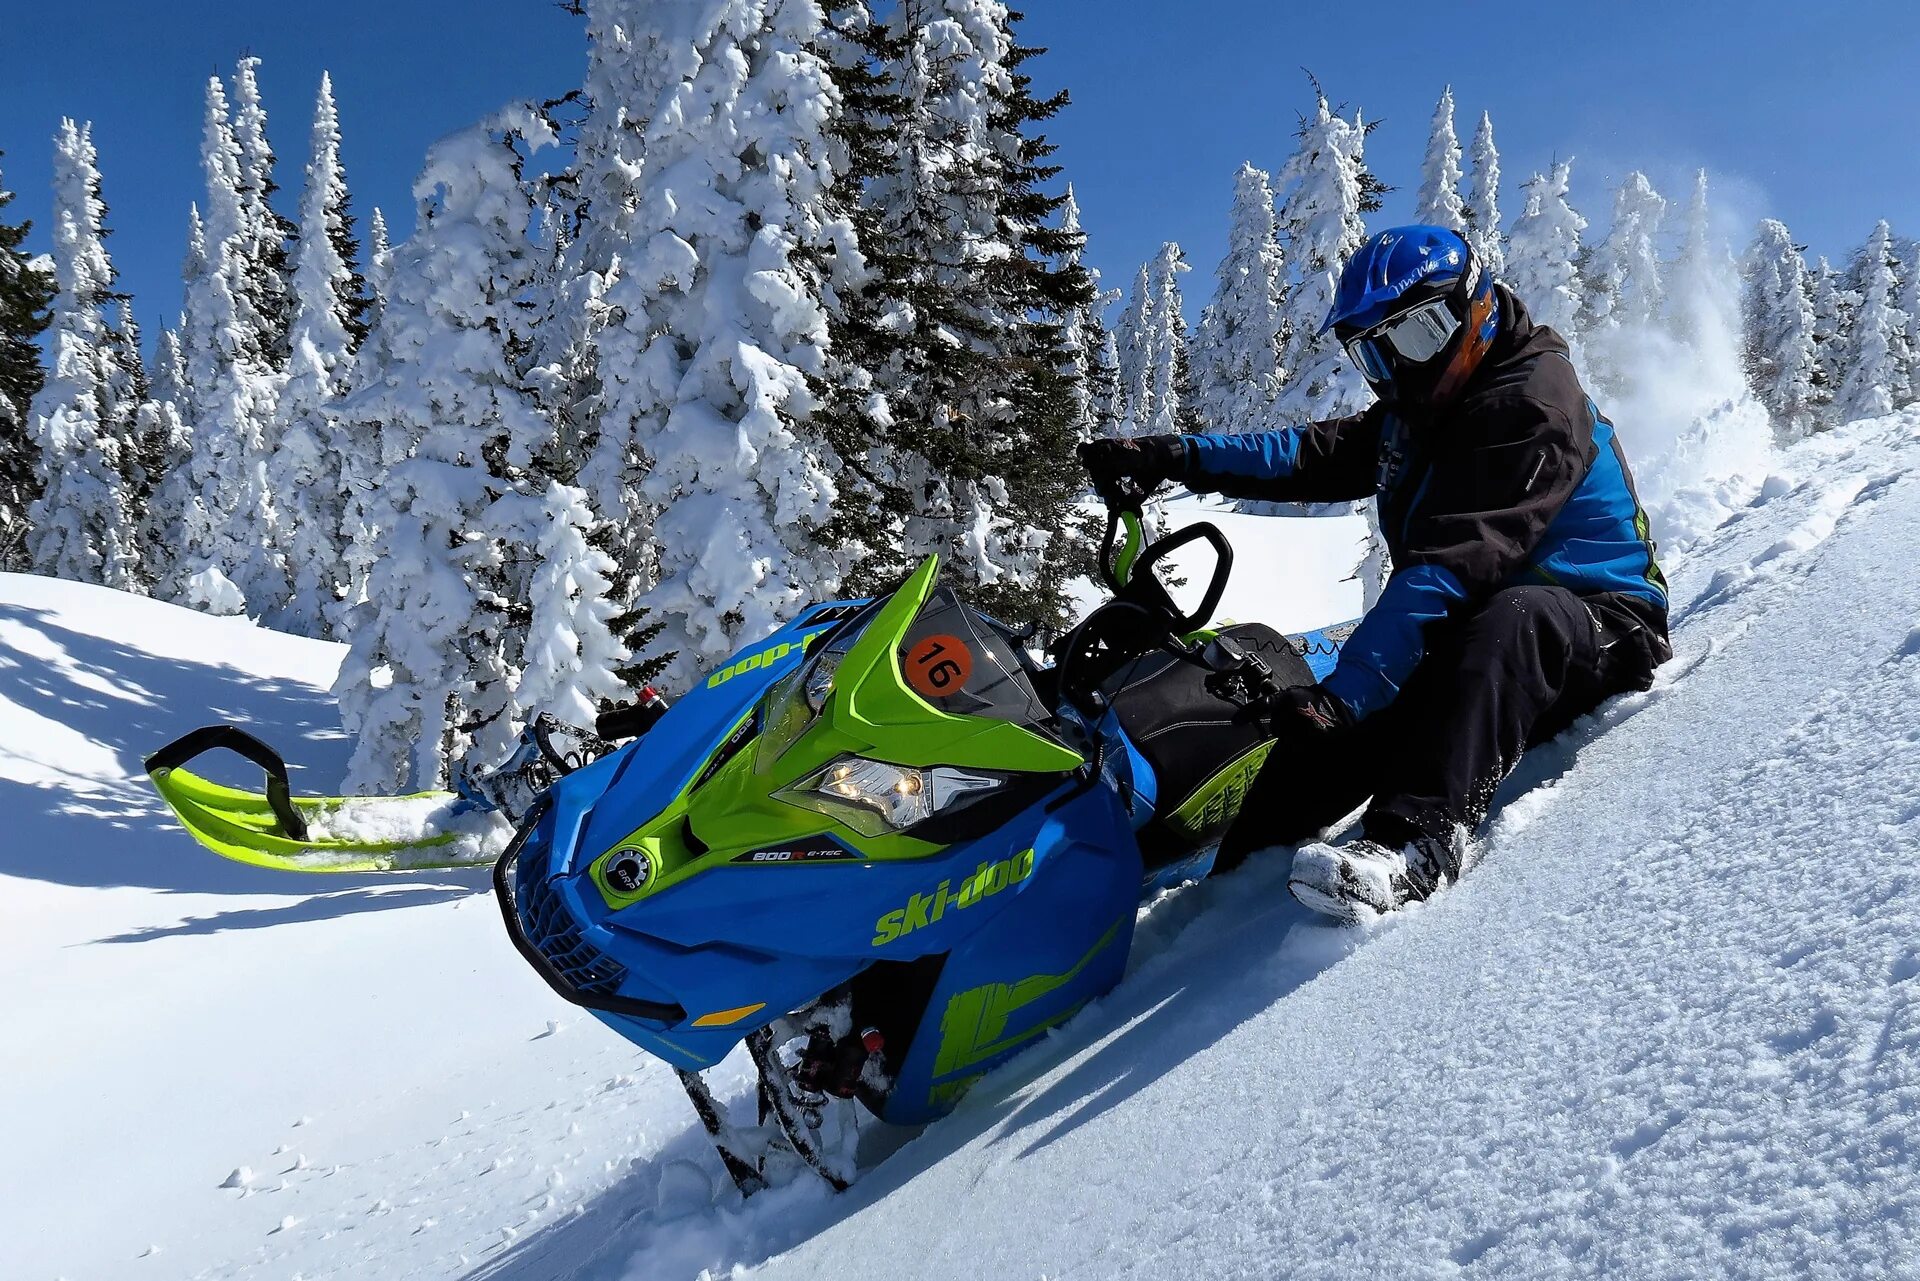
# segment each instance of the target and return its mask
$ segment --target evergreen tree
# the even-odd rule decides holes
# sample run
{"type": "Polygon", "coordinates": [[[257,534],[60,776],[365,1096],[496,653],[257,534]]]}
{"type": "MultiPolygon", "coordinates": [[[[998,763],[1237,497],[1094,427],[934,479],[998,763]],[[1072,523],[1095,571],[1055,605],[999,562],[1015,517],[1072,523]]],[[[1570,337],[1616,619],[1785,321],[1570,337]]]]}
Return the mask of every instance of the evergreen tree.
{"type": "Polygon", "coordinates": [[[1289,191],[1279,213],[1280,237],[1292,260],[1293,275],[1285,305],[1288,338],[1280,362],[1288,377],[1277,406],[1293,420],[1319,420],[1359,411],[1370,401],[1370,394],[1331,333],[1321,333],[1344,262],[1366,241],[1364,213],[1378,207],[1377,194],[1381,188],[1364,166],[1364,143],[1368,128],[1357,111],[1351,121],[1336,113],[1316,84],[1315,115],[1301,120],[1299,147],[1280,175],[1279,183],[1289,191]]]}
{"type": "Polygon", "coordinates": [[[1898,286],[1895,305],[1908,322],[1899,350],[1899,367],[1910,399],[1920,398],[1920,241],[1895,239],[1898,286]]]}
{"type": "Polygon", "coordinates": [[[1197,405],[1189,361],[1179,275],[1190,270],[1179,244],[1167,241],[1155,259],[1143,266],[1136,280],[1134,297],[1122,319],[1118,335],[1122,387],[1125,401],[1123,434],[1163,434],[1205,430],[1197,405]]]}
{"type": "MultiPolygon", "coordinates": [[[[31,228],[31,222],[9,223],[0,218],[0,572],[25,569],[28,509],[40,492],[36,464],[38,450],[28,430],[29,408],[46,380],[37,340],[52,321],[48,308],[55,295],[55,279],[21,249],[31,228]]],[[[0,177],[0,212],[14,199],[0,177]]]]}
{"type": "Polygon", "coordinates": [[[279,189],[274,174],[276,159],[267,136],[267,116],[261,101],[258,79],[259,57],[240,58],[233,80],[233,136],[237,148],[239,219],[236,251],[246,264],[243,275],[249,290],[249,303],[261,326],[260,345],[275,370],[283,369],[289,353],[289,337],[294,310],[289,243],[298,234],[294,225],[273,208],[272,199],[279,189]]]}
{"type": "Polygon", "coordinates": [[[1760,223],[1757,236],[1743,263],[1744,364],[1750,389],[1768,410],[1777,434],[1786,441],[1803,437],[1815,428],[1815,328],[1810,283],[1801,248],[1795,245],[1785,225],[1770,218],[1760,223]]]}
{"type": "Polygon", "coordinates": [[[325,636],[328,611],[345,592],[340,538],[345,518],[345,448],[333,404],[349,377],[357,321],[365,312],[363,285],[345,254],[355,251],[348,222],[346,181],[341,164],[339,123],[329,76],[323,75],[316,103],[293,283],[295,309],[290,337],[289,377],[277,405],[276,449],[269,461],[269,482],[284,505],[276,534],[290,574],[290,595],[279,610],[278,625],[302,635],[325,636]]]}
{"type": "Polygon", "coordinates": [[[52,372],[30,406],[30,427],[38,449],[40,493],[29,512],[29,556],[40,573],[127,590],[138,585],[138,547],[125,483],[125,439],[115,433],[121,411],[114,394],[125,377],[114,361],[115,341],[100,309],[113,297],[114,272],[104,245],[104,202],[90,128],[64,118],[56,138],[54,162],[54,262],[57,291],[52,304],[52,372]]]}
{"type": "Polygon", "coordinates": [[[339,413],[376,441],[385,479],[370,497],[371,540],[380,552],[370,567],[348,657],[335,684],[344,722],[357,741],[347,784],[353,791],[444,786],[465,760],[497,760],[517,732],[517,663],[526,625],[524,584],[516,581],[542,500],[530,490],[530,446],[550,433],[523,384],[530,339],[525,301],[538,258],[528,232],[534,204],[525,184],[522,149],[551,143],[551,125],[530,106],[508,109],[433,146],[415,188],[421,199],[414,237],[396,250],[387,304],[362,353],[368,375],[339,413]]]}
{"type": "Polygon", "coordinates": [[[1455,129],[1453,96],[1449,85],[1436,105],[1422,168],[1422,176],[1416,204],[1415,221],[1464,233],[1467,228],[1466,204],[1460,193],[1462,178],[1462,152],[1455,129]]]}
{"type": "Polygon", "coordinates": [[[1535,174],[1527,184],[1525,208],[1510,232],[1505,280],[1538,323],[1553,327],[1569,344],[1578,363],[1581,332],[1580,313],[1582,297],[1579,264],[1582,255],[1581,234],[1587,229],[1588,221],[1568,204],[1572,161],[1557,162],[1549,175],[1535,174]]]}
{"type": "Polygon", "coordinates": [[[1040,51],[1020,44],[1011,31],[1017,16],[996,0],[903,0],[888,22],[899,52],[888,68],[901,105],[888,170],[869,189],[888,241],[912,250],[911,258],[883,284],[900,337],[881,376],[897,429],[893,437],[914,511],[903,530],[908,554],[938,549],[975,603],[1005,619],[1052,624],[1062,619],[1063,581],[1085,558],[1074,503],[1081,479],[1066,465],[1077,432],[1062,322],[1095,293],[1084,267],[1066,261],[1079,236],[1056,225],[1065,199],[1042,190],[1058,171],[1040,127],[1067,103],[1065,92],[1039,99],[1023,66],[1040,51]]]}
{"type": "Polygon", "coordinates": [[[534,568],[530,586],[530,619],[522,657],[525,673],[515,699],[528,713],[548,712],[569,725],[591,726],[599,709],[627,697],[627,687],[617,676],[630,657],[614,635],[620,608],[611,600],[612,576],[617,571],[613,559],[595,547],[589,536],[596,523],[584,491],[549,480],[532,552],[534,568]]]}
{"type": "Polygon", "coordinates": [[[242,189],[242,158],[219,77],[209,78],[202,155],[208,201],[202,223],[197,209],[189,253],[183,337],[191,397],[192,455],[187,466],[192,485],[185,507],[184,540],[175,590],[186,591],[186,579],[201,579],[200,599],[226,607],[249,605],[257,612],[278,604],[288,594],[286,568],[278,553],[279,498],[266,476],[280,381],[274,369],[271,325],[259,307],[264,291],[255,276],[255,228],[248,220],[242,189]]]}
{"type": "MultiPolygon", "coordinates": [[[[1092,435],[1097,438],[1107,438],[1122,434],[1125,417],[1124,398],[1120,378],[1120,364],[1116,333],[1102,323],[1099,334],[1100,342],[1088,373],[1090,409],[1092,416],[1092,435]]],[[[1119,299],[1119,290],[1102,292],[1097,301],[1096,316],[1119,299]]]]}
{"type": "MultiPolygon", "coordinates": [[[[382,210],[375,206],[369,221],[364,299],[365,305],[362,315],[363,330],[355,338],[356,349],[377,322],[384,302],[391,271],[392,248],[388,226],[382,210]]],[[[352,262],[351,254],[343,254],[343,261],[352,262]]]]}
{"type": "Polygon", "coordinates": [[[1856,299],[1846,291],[1844,278],[1821,256],[1811,274],[1811,297],[1815,362],[1812,376],[1814,413],[1819,423],[1830,426],[1836,423],[1833,413],[1834,402],[1845,372],[1845,353],[1856,299]]]}
{"type": "Polygon", "coordinates": [[[1097,372],[1107,334],[1099,313],[1099,272],[1083,266],[1084,237],[1077,200],[1069,183],[1060,218],[1060,229],[1074,240],[1060,264],[1069,269],[1085,269],[1091,290],[1087,299],[1068,310],[1062,333],[1062,346],[1068,362],[1067,379],[1077,440],[1089,440],[1102,433],[1100,408],[1095,401],[1096,383],[1102,375],[1097,372]]]}
{"type": "Polygon", "coordinates": [[[1215,295],[1201,323],[1195,358],[1199,416],[1216,432],[1247,432],[1269,426],[1268,413],[1285,380],[1279,357],[1286,334],[1284,307],[1287,283],[1269,174],[1245,163],[1237,174],[1227,252],[1219,267],[1215,295]]]}
{"type": "Polygon", "coordinates": [[[139,448],[148,484],[144,500],[135,507],[148,577],[161,594],[179,595],[179,557],[184,538],[185,508],[191,488],[191,434],[184,414],[191,401],[186,378],[184,354],[178,330],[168,328],[161,333],[152,370],[150,398],[142,408],[139,448]]]}
{"type": "Polygon", "coordinates": [[[1643,172],[1630,173],[1615,194],[1613,219],[1607,236],[1595,250],[1591,262],[1588,301],[1589,325],[1594,332],[1648,324],[1660,314],[1665,294],[1657,240],[1667,211],[1667,201],[1654,190],[1643,172]]]}
{"type": "Polygon", "coordinates": [[[1898,355],[1907,333],[1909,319],[1897,306],[1899,264],[1889,223],[1882,219],[1854,261],[1847,286],[1857,302],[1841,360],[1842,377],[1835,394],[1833,410],[1837,421],[1846,422],[1885,415],[1909,400],[1909,390],[1898,355]]]}
{"type": "Polygon", "coordinates": [[[1693,192],[1686,212],[1682,248],[1667,274],[1667,314],[1670,327],[1678,338],[1699,353],[1717,352],[1734,341],[1738,312],[1737,269],[1725,246],[1713,234],[1707,195],[1708,185],[1706,170],[1698,170],[1693,192]]]}
{"type": "Polygon", "coordinates": [[[1484,111],[1471,143],[1471,181],[1463,212],[1466,229],[1465,234],[1477,257],[1497,277],[1504,278],[1506,270],[1506,252],[1499,207],[1500,166],[1490,115],[1484,111]]]}

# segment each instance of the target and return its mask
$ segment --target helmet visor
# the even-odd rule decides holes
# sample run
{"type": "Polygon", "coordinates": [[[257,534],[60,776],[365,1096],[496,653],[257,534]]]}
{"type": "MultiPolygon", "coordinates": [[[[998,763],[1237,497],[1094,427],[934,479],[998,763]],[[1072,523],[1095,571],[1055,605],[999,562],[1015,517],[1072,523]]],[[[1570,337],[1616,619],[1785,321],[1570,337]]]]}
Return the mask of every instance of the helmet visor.
{"type": "Polygon", "coordinates": [[[1425,363],[1443,351],[1460,327],[1460,321],[1446,298],[1435,298],[1346,341],[1344,345],[1350,357],[1371,381],[1380,382],[1390,379],[1396,361],[1416,365],[1425,363]]]}

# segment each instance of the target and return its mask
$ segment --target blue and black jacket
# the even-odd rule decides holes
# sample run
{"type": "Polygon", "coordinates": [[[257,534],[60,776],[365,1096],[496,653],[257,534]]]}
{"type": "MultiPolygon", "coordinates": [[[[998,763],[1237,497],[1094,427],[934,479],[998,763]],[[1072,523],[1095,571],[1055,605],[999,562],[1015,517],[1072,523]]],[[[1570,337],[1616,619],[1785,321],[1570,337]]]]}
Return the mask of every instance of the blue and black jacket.
{"type": "Polygon", "coordinates": [[[1187,436],[1185,482],[1195,489],[1272,502],[1334,502],[1378,496],[1378,512],[1394,569],[1383,594],[1348,640],[1325,687],[1361,718],[1387,707],[1424,657],[1433,626],[1476,609],[1501,589],[1529,584],[1562,586],[1639,625],[1652,665],[1667,659],[1667,589],[1619,438],[1580,384],[1563,339],[1550,328],[1533,324],[1517,298],[1500,288],[1502,331],[1458,399],[1418,422],[1382,402],[1353,417],[1263,433],[1187,436]]]}

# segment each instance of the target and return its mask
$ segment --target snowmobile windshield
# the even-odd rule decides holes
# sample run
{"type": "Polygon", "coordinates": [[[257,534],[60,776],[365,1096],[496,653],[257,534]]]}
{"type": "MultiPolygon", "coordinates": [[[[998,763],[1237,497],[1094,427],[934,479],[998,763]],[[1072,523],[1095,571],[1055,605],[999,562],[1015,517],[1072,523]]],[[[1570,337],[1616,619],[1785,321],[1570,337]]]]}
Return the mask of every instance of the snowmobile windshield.
{"type": "Polygon", "coordinates": [[[763,708],[763,729],[756,755],[756,766],[764,771],[818,719],[832,693],[840,665],[880,613],[889,598],[875,599],[815,644],[805,661],[768,691],[763,708]]]}
{"type": "Polygon", "coordinates": [[[898,653],[901,674],[912,691],[942,713],[982,716],[1037,730],[1051,719],[1011,641],[1000,626],[964,604],[950,587],[939,587],[932,592],[907,630],[898,653]]]}

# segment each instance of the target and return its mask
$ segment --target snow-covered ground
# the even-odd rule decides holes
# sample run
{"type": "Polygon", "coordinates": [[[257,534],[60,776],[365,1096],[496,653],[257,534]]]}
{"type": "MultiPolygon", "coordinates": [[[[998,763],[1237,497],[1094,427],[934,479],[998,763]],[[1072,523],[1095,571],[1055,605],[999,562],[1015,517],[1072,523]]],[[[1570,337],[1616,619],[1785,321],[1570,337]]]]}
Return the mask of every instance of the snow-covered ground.
{"type": "MultiPolygon", "coordinates": [[[[720,1182],[671,1075],[551,996],[507,946],[481,874],[303,878],[249,870],[202,854],[168,825],[140,778],[140,756],[173,735],[215,718],[255,723],[329,789],[346,756],[327,688],[340,651],[73,584],[0,577],[0,1010],[0,1277],[681,1278],[706,1268],[791,1276],[1898,1276],[1920,1266],[1920,685],[1920,413],[1833,432],[1780,456],[1764,484],[1674,499],[1705,532],[1674,563],[1677,656],[1652,694],[1623,699],[1526,763],[1471,875],[1441,900],[1368,933],[1318,926],[1288,902],[1278,858],[1156,904],[1126,983],[837,1198],[801,1182],[741,1204],[720,1182]]],[[[1350,564],[1355,523],[1229,521],[1242,558],[1229,614],[1309,627],[1355,613],[1353,585],[1317,590],[1350,564]]]]}

